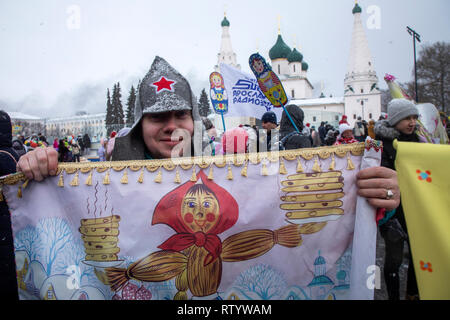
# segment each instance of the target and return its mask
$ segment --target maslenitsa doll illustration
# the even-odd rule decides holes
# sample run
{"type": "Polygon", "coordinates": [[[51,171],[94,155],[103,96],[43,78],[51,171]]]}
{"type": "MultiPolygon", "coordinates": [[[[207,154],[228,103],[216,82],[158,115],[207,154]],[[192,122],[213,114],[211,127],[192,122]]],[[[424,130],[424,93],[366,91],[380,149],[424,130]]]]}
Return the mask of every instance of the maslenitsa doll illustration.
{"type": "Polygon", "coordinates": [[[147,282],[162,282],[176,277],[175,284],[178,291],[173,299],[179,300],[188,298],[188,289],[193,296],[202,297],[215,294],[221,282],[223,262],[237,262],[257,258],[272,249],[276,244],[291,248],[301,245],[302,240],[299,225],[288,225],[274,231],[265,229],[244,231],[233,235],[222,241],[219,235],[233,226],[239,218],[239,208],[237,202],[226,190],[206,178],[204,173],[200,171],[198,182],[189,181],[164,196],[157,205],[153,213],[152,225],[159,224],[165,224],[171,227],[176,233],[159,246],[160,251],[154,252],[130,265],[127,269],[115,268],[107,268],[106,272],[112,290],[119,291],[131,279],[147,282]]]}

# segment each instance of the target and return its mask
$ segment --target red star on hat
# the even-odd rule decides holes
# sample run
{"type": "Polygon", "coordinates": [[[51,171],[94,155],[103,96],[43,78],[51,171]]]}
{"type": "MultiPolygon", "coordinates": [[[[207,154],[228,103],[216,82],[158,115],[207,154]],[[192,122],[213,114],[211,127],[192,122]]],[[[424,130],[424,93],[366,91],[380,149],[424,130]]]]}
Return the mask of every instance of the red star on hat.
{"type": "Polygon", "coordinates": [[[152,83],[152,87],[153,86],[157,88],[157,94],[158,92],[166,90],[172,92],[174,91],[174,88],[172,88],[172,85],[177,82],[169,79],[167,79],[163,76],[162,76],[159,81],[152,83]]]}

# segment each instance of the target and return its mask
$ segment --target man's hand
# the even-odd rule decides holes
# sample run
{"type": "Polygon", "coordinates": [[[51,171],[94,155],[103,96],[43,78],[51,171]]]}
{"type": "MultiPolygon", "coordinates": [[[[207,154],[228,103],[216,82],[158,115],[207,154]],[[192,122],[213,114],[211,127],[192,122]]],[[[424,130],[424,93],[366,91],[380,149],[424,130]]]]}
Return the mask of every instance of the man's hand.
{"type": "Polygon", "coordinates": [[[17,165],[17,171],[21,171],[27,178],[31,180],[42,181],[46,177],[50,175],[56,175],[58,163],[58,152],[52,147],[48,147],[44,148],[37,148],[34,150],[27,153],[20,157],[20,159],[17,165]]]}
{"type": "Polygon", "coordinates": [[[385,167],[372,167],[360,171],[357,175],[357,179],[358,195],[365,197],[372,206],[378,208],[385,208],[388,212],[398,207],[400,203],[400,192],[398,184],[396,171],[390,169],[385,167]],[[389,190],[393,193],[392,197],[389,197],[388,190],[389,190]]]}

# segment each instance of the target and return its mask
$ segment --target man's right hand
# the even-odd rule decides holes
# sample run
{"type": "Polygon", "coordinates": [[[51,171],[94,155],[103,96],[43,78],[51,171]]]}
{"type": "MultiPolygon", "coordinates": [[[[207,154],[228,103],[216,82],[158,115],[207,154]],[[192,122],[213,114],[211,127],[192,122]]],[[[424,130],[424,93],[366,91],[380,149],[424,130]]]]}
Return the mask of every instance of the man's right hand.
{"type": "Polygon", "coordinates": [[[21,171],[27,178],[31,180],[42,181],[46,177],[50,175],[56,175],[57,171],[58,163],[58,152],[52,147],[47,147],[45,148],[38,148],[25,154],[21,156],[17,165],[17,171],[21,171]]]}

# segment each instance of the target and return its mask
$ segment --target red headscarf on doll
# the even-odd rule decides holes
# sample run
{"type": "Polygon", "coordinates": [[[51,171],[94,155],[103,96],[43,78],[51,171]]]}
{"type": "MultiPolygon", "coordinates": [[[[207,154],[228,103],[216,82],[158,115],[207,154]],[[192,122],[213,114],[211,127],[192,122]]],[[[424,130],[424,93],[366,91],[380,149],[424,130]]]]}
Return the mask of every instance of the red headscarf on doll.
{"type": "Polygon", "coordinates": [[[152,225],[159,224],[166,224],[178,232],[158,247],[164,250],[181,251],[195,244],[200,247],[204,247],[209,253],[204,262],[204,265],[211,263],[220,255],[222,249],[221,240],[217,235],[231,228],[237,222],[239,210],[236,200],[224,189],[215,183],[207,179],[206,175],[201,170],[198,174],[198,179],[201,179],[202,183],[214,192],[219,205],[219,216],[217,222],[206,234],[202,232],[193,232],[181,217],[181,211],[183,199],[190,188],[195,185],[195,182],[189,181],[172,191],[162,198],[155,208],[152,221],[152,225]]]}

